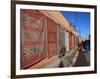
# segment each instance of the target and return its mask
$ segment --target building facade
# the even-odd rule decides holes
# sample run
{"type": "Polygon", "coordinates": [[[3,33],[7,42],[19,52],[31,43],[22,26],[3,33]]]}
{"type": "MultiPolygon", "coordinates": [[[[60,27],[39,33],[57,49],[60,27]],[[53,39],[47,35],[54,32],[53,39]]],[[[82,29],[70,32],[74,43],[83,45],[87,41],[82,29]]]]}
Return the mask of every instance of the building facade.
{"type": "Polygon", "coordinates": [[[20,11],[21,17],[20,15],[21,20],[20,21],[21,25],[20,23],[21,33],[21,59],[20,57],[21,65],[21,69],[25,69],[31,66],[32,65],[37,63],[42,60],[42,59],[51,57],[58,54],[58,53],[64,45],[66,47],[66,51],[69,51],[73,49],[77,48],[78,44],[78,34],[64,17],[60,12],[61,11],[47,11],[37,10],[25,9],[21,9],[20,11]]]}

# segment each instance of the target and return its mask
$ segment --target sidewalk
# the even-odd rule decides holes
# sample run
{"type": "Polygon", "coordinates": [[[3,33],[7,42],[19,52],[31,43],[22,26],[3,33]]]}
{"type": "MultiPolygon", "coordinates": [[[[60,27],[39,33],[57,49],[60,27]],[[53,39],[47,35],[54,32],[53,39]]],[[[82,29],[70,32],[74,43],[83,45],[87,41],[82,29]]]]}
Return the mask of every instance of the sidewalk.
{"type": "Polygon", "coordinates": [[[74,66],[75,63],[78,55],[80,53],[75,49],[72,50],[68,52],[66,52],[66,55],[62,58],[58,58],[57,56],[56,60],[54,60],[42,67],[45,68],[53,68],[66,67],[70,67],[74,66]]]}
{"type": "Polygon", "coordinates": [[[46,58],[44,59],[35,65],[32,66],[28,69],[34,69],[39,68],[37,69],[42,68],[53,68],[66,67],[73,67],[75,63],[79,53],[76,49],[74,49],[68,52],[66,52],[65,56],[63,58],[59,58],[58,55],[52,56],[54,57],[46,58]]]}
{"type": "Polygon", "coordinates": [[[45,68],[49,68],[53,67],[53,68],[58,66],[58,65],[60,61],[60,58],[59,60],[58,55],[56,55],[49,58],[46,58],[42,60],[38,63],[37,64],[32,66],[29,68],[27,69],[34,69],[45,68]]]}
{"type": "Polygon", "coordinates": [[[73,67],[75,63],[79,53],[77,50],[78,49],[74,49],[72,50],[65,54],[67,55],[63,57],[65,58],[62,59],[62,63],[64,67],[73,67]]]}

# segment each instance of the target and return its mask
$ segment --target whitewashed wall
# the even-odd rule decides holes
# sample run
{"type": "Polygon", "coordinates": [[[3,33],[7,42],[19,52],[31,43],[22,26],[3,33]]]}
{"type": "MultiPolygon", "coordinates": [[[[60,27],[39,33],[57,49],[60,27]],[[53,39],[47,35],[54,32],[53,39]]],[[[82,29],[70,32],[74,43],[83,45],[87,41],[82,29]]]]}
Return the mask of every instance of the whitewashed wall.
{"type": "Polygon", "coordinates": [[[68,33],[65,29],[65,41],[66,51],[69,51],[69,31],[68,33]]]}

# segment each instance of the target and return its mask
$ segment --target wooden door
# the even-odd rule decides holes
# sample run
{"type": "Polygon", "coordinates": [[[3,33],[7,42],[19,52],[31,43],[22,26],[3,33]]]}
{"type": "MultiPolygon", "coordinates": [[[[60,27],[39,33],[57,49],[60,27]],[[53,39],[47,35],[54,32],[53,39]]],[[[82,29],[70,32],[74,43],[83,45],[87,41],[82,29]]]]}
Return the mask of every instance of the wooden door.
{"type": "Polygon", "coordinates": [[[50,57],[57,54],[57,25],[52,19],[48,18],[47,21],[47,30],[48,34],[47,32],[48,36],[48,57],[50,57]]]}

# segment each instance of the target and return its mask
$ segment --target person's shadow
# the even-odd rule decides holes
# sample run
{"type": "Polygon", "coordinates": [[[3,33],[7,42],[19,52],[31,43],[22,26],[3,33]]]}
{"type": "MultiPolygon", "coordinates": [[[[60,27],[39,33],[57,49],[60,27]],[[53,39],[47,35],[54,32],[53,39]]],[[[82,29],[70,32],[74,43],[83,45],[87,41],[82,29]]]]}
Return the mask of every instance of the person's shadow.
{"type": "Polygon", "coordinates": [[[62,61],[62,59],[59,65],[59,67],[64,67],[64,65],[62,61]]]}

